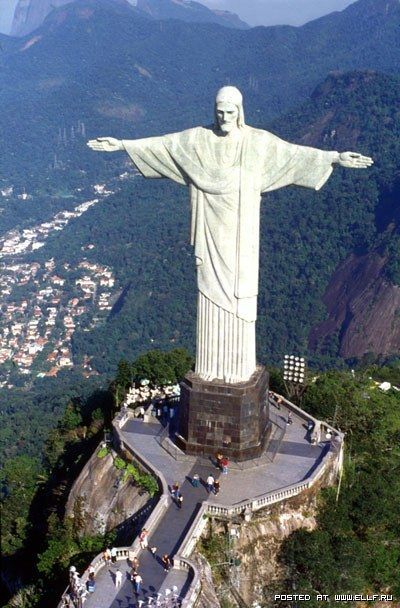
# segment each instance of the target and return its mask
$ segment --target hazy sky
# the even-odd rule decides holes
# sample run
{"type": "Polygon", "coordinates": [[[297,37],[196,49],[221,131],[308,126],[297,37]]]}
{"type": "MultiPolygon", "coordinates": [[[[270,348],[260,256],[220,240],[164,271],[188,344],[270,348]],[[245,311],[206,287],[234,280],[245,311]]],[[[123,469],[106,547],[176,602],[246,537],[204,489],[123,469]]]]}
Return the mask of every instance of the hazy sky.
{"type": "MultiPolygon", "coordinates": [[[[209,7],[229,10],[236,13],[245,21],[252,25],[262,25],[285,24],[299,25],[312,19],[336,10],[341,10],[353,2],[355,0],[198,0],[209,7]]],[[[0,32],[9,33],[12,17],[17,0],[0,0],[0,32]]]]}

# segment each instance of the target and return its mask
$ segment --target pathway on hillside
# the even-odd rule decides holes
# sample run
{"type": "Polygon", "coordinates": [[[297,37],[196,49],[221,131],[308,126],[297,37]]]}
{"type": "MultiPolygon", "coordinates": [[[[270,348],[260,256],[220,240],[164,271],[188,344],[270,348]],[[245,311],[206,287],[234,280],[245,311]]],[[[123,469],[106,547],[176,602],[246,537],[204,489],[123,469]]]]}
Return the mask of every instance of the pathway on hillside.
{"type": "MultiPolygon", "coordinates": [[[[96,577],[96,592],[90,596],[85,604],[86,608],[133,608],[139,605],[138,600],[153,596],[166,588],[166,575],[160,562],[162,554],[174,555],[193,521],[202,502],[207,499],[216,504],[233,505],[268,492],[279,489],[307,478],[321,460],[326,450],[325,445],[311,446],[306,428],[303,420],[293,414],[293,424],[287,426],[285,437],[281,442],[274,462],[269,462],[265,459],[260,459],[257,466],[243,469],[231,467],[227,475],[220,475],[211,460],[190,458],[177,461],[159,443],[158,438],[161,429],[160,422],[145,423],[136,419],[131,419],[125,424],[122,433],[125,442],[133,449],[144,456],[154,468],[162,472],[169,486],[178,480],[184,500],[183,506],[180,510],[172,499],[165,514],[149,537],[149,547],[157,546],[157,554],[155,559],[148,549],[139,553],[139,571],[143,579],[143,590],[137,599],[134,595],[132,585],[128,578],[129,568],[128,563],[121,562],[109,569],[103,568],[96,577]],[[204,481],[210,473],[219,475],[221,490],[218,496],[208,495],[204,481]],[[122,586],[117,592],[113,582],[113,574],[119,566],[125,578],[122,586]],[[191,480],[195,473],[199,474],[203,482],[198,488],[193,487],[191,480]]],[[[168,588],[175,584],[183,597],[190,582],[187,572],[173,569],[168,576],[168,588]]],[[[287,411],[283,408],[275,414],[286,420],[287,411]]]]}

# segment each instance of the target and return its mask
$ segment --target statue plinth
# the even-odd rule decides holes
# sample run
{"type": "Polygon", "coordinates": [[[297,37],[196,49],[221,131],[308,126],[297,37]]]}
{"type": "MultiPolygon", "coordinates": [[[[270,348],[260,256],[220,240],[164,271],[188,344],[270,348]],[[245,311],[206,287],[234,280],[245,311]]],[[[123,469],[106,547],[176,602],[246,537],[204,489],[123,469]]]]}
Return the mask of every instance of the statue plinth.
{"type": "Polygon", "coordinates": [[[226,456],[239,461],[247,460],[259,456],[263,450],[270,433],[268,395],[268,384],[269,376],[264,367],[259,366],[248,381],[235,384],[229,384],[220,380],[206,381],[193,372],[189,372],[181,384],[180,417],[178,443],[186,453],[194,455],[214,455],[219,452],[226,456]]]}

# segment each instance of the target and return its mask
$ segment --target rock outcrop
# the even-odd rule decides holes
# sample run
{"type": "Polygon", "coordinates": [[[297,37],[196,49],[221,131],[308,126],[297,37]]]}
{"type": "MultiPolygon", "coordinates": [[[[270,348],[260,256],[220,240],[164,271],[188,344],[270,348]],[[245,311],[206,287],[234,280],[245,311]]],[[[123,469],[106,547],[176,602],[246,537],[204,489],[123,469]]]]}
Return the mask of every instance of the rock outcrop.
{"type": "Polygon", "coordinates": [[[211,9],[198,2],[191,0],[137,0],[136,4],[137,8],[145,12],[155,19],[176,19],[189,22],[216,23],[223,26],[241,29],[245,29],[249,27],[246,23],[241,20],[237,15],[228,11],[221,11],[211,9]]]}
{"type": "MultiPolygon", "coordinates": [[[[210,566],[205,557],[196,551],[191,557],[201,569],[202,587],[197,606],[202,608],[220,607],[218,596],[223,591],[225,597],[231,595],[232,605],[249,606],[258,604],[264,606],[266,598],[271,594],[271,589],[280,588],[287,575],[285,568],[277,559],[283,542],[290,534],[301,528],[312,531],[316,528],[317,496],[320,488],[334,478],[333,468],[316,487],[297,496],[258,512],[250,522],[229,523],[212,520],[212,535],[224,535],[229,538],[230,556],[240,561],[238,566],[227,567],[224,583],[215,584],[210,566]],[[230,533],[232,526],[239,530],[239,535],[235,536],[230,533]]],[[[216,561],[222,564],[227,562],[229,556],[223,552],[216,561]]],[[[208,527],[203,535],[211,534],[211,528],[208,527]]]]}
{"type": "Polygon", "coordinates": [[[68,499],[66,509],[66,515],[80,519],[79,529],[82,534],[90,534],[103,533],[110,530],[121,528],[127,522],[150,501],[148,494],[142,491],[130,481],[123,481],[123,473],[114,467],[112,454],[108,454],[103,458],[98,458],[96,452],[91,458],[74,484],[68,499]]]}
{"type": "Polygon", "coordinates": [[[236,549],[241,558],[240,594],[249,605],[253,602],[263,602],[268,589],[285,578],[285,572],[278,560],[278,555],[283,541],[293,532],[301,528],[312,530],[316,527],[316,507],[315,494],[312,498],[304,496],[304,501],[298,506],[291,501],[276,506],[269,512],[262,514],[249,523],[242,525],[240,536],[237,542],[236,549]]]}
{"type": "Polygon", "coordinates": [[[328,318],[311,329],[309,341],[311,349],[318,350],[330,337],[338,334],[340,346],[339,353],[344,359],[359,358],[368,353],[386,356],[399,353],[400,347],[400,287],[391,284],[385,279],[383,269],[387,259],[376,252],[363,255],[352,254],[337,268],[323,297],[328,313],[328,318]]]}
{"type": "Polygon", "coordinates": [[[201,592],[198,600],[196,604],[196,608],[220,608],[221,605],[217,596],[211,568],[209,563],[201,553],[196,553],[192,558],[199,570],[201,582],[201,592]]]}
{"type": "Polygon", "coordinates": [[[72,2],[76,0],[19,0],[15,10],[12,24],[11,33],[12,36],[25,36],[33,31],[42,24],[47,15],[51,12],[51,10],[72,2]]]}

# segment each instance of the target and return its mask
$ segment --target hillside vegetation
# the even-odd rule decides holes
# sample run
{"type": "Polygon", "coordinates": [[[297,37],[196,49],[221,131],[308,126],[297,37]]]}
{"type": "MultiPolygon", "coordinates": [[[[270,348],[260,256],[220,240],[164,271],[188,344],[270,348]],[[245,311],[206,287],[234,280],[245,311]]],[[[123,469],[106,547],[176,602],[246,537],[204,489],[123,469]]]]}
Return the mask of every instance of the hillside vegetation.
{"type": "MultiPolygon", "coordinates": [[[[282,548],[281,559],[287,566],[290,584],[295,586],[297,593],[311,593],[313,600],[308,604],[316,608],[321,604],[315,600],[315,594],[391,593],[398,600],[400,596],[400,516],[400,418],[399,414],[400,392],[392,390],[384,395],[371,381],[370,377],[400,381],[399,370],[373,368],[353,377],[350,373],[330,372],[320,377],[306,392],[303,405],[313,415],[333,422],[346,432],[346,460],[340,491],[336,489],[325,490],[320,499],[317,530],[310,532],[302,530],[291,535],[282,548]]],[[[340,601],[338,605],[350,605],[340,601]]]]}

